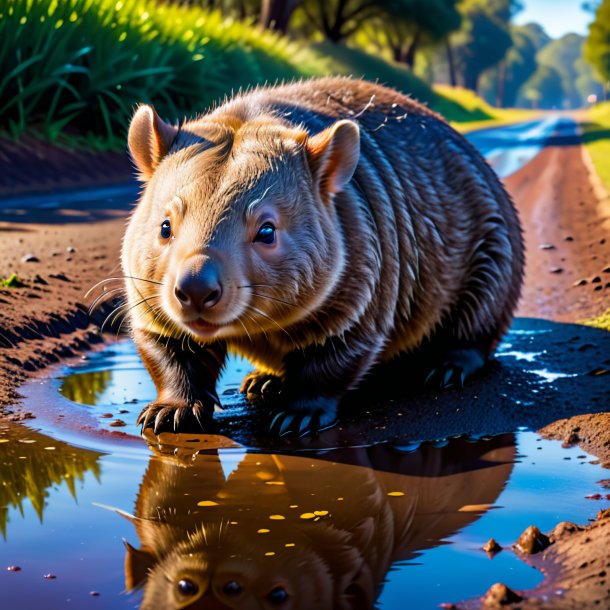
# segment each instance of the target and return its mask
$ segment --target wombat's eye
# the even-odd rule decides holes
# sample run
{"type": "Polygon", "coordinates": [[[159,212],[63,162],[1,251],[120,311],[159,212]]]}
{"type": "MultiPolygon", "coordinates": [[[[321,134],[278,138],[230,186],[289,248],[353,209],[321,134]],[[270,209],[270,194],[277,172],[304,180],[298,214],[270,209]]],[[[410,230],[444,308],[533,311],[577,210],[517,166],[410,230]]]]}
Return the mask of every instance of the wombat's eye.
{"type": "Polygon", "coordinates": [[[242,591],[242,587],[237,581],[233,580],[226,583],[223,588],[223,592],[228,596],[238,596],[242,591]]]}
{"type": "Polygon", "coordinates": [[[280,604],[284,603],[287,599],[288,595],[285,589],[281,586],[277,586],[268,593],[267,596],[268,601],[274,604],[280,604]]]}
{"type": "Polygon", "coordinates": [[[161,229],[160,234],[162,239],[168,239],[170,238],[172,233],[171,228],[171,224],[169,219],[165,219],[161,225],[161,229]]]}
{"type": "Polygon", "coordinates": [[[255,237],[254,242],[259,242],[268,245],[273,245],[275,241],[275,236],[276,230],[274,225],[270,222],[265,222],[259,229],[255,237]]]}
{"type": "Polygon", "coordinates": [[[180,594],[184,596],[193,596],[197,594],[198,588],[196,584],[192,581],[188,579],[181,579],[177,584],[177,588],[180,594]]]}

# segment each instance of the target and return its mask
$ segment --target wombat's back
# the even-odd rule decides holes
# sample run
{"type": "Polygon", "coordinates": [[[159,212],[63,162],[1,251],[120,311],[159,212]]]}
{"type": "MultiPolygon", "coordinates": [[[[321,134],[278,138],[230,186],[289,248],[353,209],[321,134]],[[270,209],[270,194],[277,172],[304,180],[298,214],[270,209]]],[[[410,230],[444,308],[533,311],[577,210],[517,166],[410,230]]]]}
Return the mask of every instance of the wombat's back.
{"type": "Polygon", "coordinates": [[[507,329],[520,293],[524,260],[521,230],[515,208],[498,178],[477,151],[439,116],[407,96],[373,83],[345,78],[325,78],[254,91],[222,106],[217,112],[262,113],[272,111],[290,123],[303,125],[313,135],[341,118],[358,122],[361,132],[361,157],[350,188],[337,195],[336,204],[341,218],[349,270],[331,301],[317,316],[317,321],[330,331],[341,328],[340,318],[357,316],[368,331],[388,337],[377,359],[384,360],[419,346],[423,340],[442,333],[447,343],[477,345],[487,353],[507,329]]]}

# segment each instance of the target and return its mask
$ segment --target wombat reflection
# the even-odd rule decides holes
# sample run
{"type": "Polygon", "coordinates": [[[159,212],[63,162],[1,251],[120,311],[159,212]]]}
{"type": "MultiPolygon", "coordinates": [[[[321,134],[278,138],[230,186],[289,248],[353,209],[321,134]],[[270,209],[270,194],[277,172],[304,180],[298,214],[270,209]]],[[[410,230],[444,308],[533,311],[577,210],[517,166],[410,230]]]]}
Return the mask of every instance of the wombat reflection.
{"type": "Polygon", "coordinates": [[[140,489],[133,520],[141,545],[139,550],[127,544],[126,589],[144,588],[141,610],[284,608],[310,610],[373,609],[388,570],[394,562],[413,558],[419,550],[431,547],[477,518],[480,513],[459,510],[466,505],[493,504],[511,473],[514,450],[512,434],[474,445],[459,440],[442,449],[426,448],[409,455],[387,447],[330,452],[327,460],[295,456],[246,454],[226,478],[218,455],[203,454],[182,463],[171,457],[152,457],[140,489]]]}
{"type": "Polygon", "coordinates": [[[163,122],[149,105],[138,108],[129,130],[129,147],[145,188],[125,234],[122,260],[128,295],[128,309],[135,342],[158,388],[159,397],[144,410],[139,421],[157,431],[198,427],[219,401],[214,387],[228,351],[244,355],[258,367],[242,385],[249,397],[281,397],[272,407],[271,430],[279,434],[308,434],[334,423],[339,399],[379,365],[407,353],[424,351],[431,361],[427,383],[437,387],[457,386],[480,369],[509,325],[520,292],[523,266],[522,236],[514,206],[493,171],[467,141],[434,113],[398,92],[362,80],[327,78],[256,90],[231,99],[214,110],[178,127],[163,122]]]}

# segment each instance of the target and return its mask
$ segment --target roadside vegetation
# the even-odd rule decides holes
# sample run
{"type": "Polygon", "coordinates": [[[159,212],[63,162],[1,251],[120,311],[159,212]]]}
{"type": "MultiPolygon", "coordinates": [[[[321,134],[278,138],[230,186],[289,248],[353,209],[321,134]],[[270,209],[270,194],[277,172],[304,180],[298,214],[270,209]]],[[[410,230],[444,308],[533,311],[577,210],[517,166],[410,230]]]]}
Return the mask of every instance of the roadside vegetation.
{"type": "Polygon", "coordinates": [[[511,21],[520,8],[518,0],[185,0],[4,0],[0,5],[0,134],[18,139],[26,133],[58,143],[99,148],[123,147],[126,126],[137,102],[153,102],[164,117],[173,119],[199,112],[237,90],[259,84],[327,74],[354,75],[390,85],[429,105],[463,130],[528,117],[527,113],[507,109],[516,105],[533,108],[582,106],[584,93],[601,86],[582,57],[583,37],[551,40],[537,23],[516,27],[511,21]]]}
{"type": "Polygon", "coordinates": [[[583,127],[583,141],[590,155],[595,168],[607,191],[610,192],[610,101],[596,105],[587,112],[587,120],[582,123],[583,127]]]}

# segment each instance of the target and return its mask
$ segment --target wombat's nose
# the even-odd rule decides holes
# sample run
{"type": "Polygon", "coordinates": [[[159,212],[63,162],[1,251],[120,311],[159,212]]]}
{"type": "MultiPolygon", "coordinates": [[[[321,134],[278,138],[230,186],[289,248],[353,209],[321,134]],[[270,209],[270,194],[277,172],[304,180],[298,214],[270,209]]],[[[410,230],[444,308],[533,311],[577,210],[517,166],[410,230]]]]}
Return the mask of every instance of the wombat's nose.
{"type": "Polygon", "coordinates": [[[177,278],[174,289],[174,293],[181,306],[185,309],[190,309],[199,312],[205,309],[210,309],[216,305],[221,299],[222,295],[222,285],[220,281],[218,272],[215,266],[209,262],[199,268],[197,265],[190,266],[177,278]]]}

